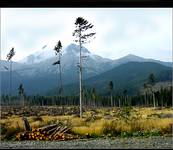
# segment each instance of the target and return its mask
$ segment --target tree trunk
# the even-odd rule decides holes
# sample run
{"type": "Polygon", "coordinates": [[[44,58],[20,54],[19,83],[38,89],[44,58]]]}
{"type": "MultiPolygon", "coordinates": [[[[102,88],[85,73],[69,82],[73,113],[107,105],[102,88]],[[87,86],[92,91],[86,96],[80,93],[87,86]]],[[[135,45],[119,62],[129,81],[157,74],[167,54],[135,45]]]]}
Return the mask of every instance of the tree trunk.
{"type": "Polygon", "coordinates": [[[23,108],[25,105],[24,95],[22,93],[22,96],[23,108]]]}
{"type": "Polygon", "coordinates": [[[155,97],[154,92],[152,93],[153,97],[153,105],[155,109],[156,106],[155,97]]]}
{"type": "Polygon", "coordinates": [[[59,66],[60,78],[60,96],[62,94],[63,90],[62,83],[62,79],[61,66],[60,53],[59,54],[59,62],[60,60],[59,66]]]}
{"type": "Polygon", "coordinates": [[[145,106],[147,106],[147,102],[146,91],[144,95],[145,101],[145,106]]]}
{"type": "Polygon", "coordinates": [[[9,72],[10,70],[9,75],[9,98],[8,105],[10,105],[11,101],[11,95],[12,81],[12,61],[10,59],[10,67],[9,72]]]}
{"type": "Polygon", "coordinates": [[[163,96],[161,96],[161,107],[163,107],[163,96]]]}
{"type": "Polygon", "coordinates": [[[27,131],[31,131],[31,128],[29,123],[26,117],[22,117],[24,124],[25,130],[27,131]]]}
{"type": "Polygon", "coordinates": [[[79,63],[79,79],[80,93],[80,118],[82,118],[82,67],[81,54],[81,29],[80,31],[79,41],[80,45],[80,50],[79,63]]]}
{"type": "Polygon", "coordinates": [[[119,107],[121,107],[120,98],[118,99],[119,101],[119,107]]]}
{"type": "Polygon", "coordinates": [[[41,106],[43,106],[43,98],[41,96],[41,106]]]}
{"type": "Polygon", "coordinates": [[[113,107],[113,102],[112,95],[112,91],[111,93],[111,107],[113,107]]]}

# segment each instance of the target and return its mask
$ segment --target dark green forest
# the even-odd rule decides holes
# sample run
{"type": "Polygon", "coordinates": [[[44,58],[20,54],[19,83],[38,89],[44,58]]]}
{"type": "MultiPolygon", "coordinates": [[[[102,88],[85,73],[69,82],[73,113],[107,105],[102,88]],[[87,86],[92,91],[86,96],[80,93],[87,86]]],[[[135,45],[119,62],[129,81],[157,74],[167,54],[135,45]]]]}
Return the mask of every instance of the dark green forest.
{"type": "MultiPolygon", "coordinates": [[[[39,95],[31,96],[26,96],[25,94],[25,105],[30,106],[36,105],[41,106],[56,105],[58,106],[63,105],[68,106],[79,105],[79,96],[55,96],[57,95],[51,96],[43,96],[39,95]]],[[[136,96],[130,96],[126,94],[125,90],[124,93],[114,93],[113,96],[113,106],[118,107],[125,106],[123,105],[140,106],[153,106],[153,98],[151,92],[149,91],[144,94],[134,95],[136,96]]],[[[106,107],[111,106],[111,100],[110,95],[102,95],[98,94],[96,89],[86,89],[83,96],[83,106],[96,107],[106,107]]],[[[164,107],[168,106],[172,106],[172,87],[162,88],[154,93],[154,94],[156,101],[156,106],[160,106],[164,107]]],[[[7,95],[2,95],[1,98],[1,105],[14,105],[12,106],[19,105],[23,105],[23,103],[19,96],[12,96],[9,103],[9,96],[7,95]]]]}

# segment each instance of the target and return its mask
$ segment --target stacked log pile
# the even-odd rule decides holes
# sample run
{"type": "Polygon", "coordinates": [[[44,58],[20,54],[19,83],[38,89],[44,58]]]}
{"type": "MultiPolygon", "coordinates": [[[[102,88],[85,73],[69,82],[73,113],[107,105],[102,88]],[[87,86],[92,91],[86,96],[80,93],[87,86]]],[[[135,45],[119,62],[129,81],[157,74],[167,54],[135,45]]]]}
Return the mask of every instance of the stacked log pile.
{"type": "Polygon", "coordinates": [[[33,129],[30,131],[25,131],[21,133],[18,133],[16,136],[16,140],[20,140],[18,141],[25,140],[42,140],[46,141],[59,140],[69,140],[78,138],[78,136],[70,134],[68,132],[70,128],[66,126],[56,124],[52,124],[52,125],[45,126],[40,128],[34,129],[33,129]]]}

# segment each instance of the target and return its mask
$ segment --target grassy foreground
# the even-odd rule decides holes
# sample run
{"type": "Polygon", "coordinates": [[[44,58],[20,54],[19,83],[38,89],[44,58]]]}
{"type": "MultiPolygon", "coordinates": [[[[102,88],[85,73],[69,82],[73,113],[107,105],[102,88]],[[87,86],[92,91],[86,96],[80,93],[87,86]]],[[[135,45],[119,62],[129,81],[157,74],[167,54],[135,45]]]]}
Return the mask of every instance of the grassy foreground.
{"type": "MultiPolygon", "coordinates": [[[[83,118],[80,118],[76,115],[46,115],[28,116],[27,118],[32,128],[35,128],[54,123],[61,122],[71,126],[71,132],[75,134],[86,136],[87,138],[92,137],[101,137],[106,136],[113,137],[118,136],[122,137],[141,136],[147,136],[168,135],[172,135],[173,123],[173,108],[146,108],[132,107],[134,108],[126,107],[123,108],[107,108],[93,109],[89,109],[83,113],[83,118]]],[[[1,140],[9,140],[14,139],[16,133],[20,132],[24,130],[24,128],[21,116],[16,115],[12,115],[0,120],[1,130],[1,140]]]]}

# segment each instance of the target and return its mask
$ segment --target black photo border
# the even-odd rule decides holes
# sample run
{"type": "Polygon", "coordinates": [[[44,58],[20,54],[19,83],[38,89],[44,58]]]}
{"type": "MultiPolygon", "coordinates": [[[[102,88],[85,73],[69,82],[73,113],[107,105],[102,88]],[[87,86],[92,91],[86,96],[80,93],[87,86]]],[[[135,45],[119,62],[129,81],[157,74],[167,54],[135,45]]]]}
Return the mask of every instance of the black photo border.
{"type": "Polygon", "coordinates": [[[0,2],[1,8],[18,7],[165,7],[172,8],[173,6],[173,0],[1,0],[0,2]]]}

